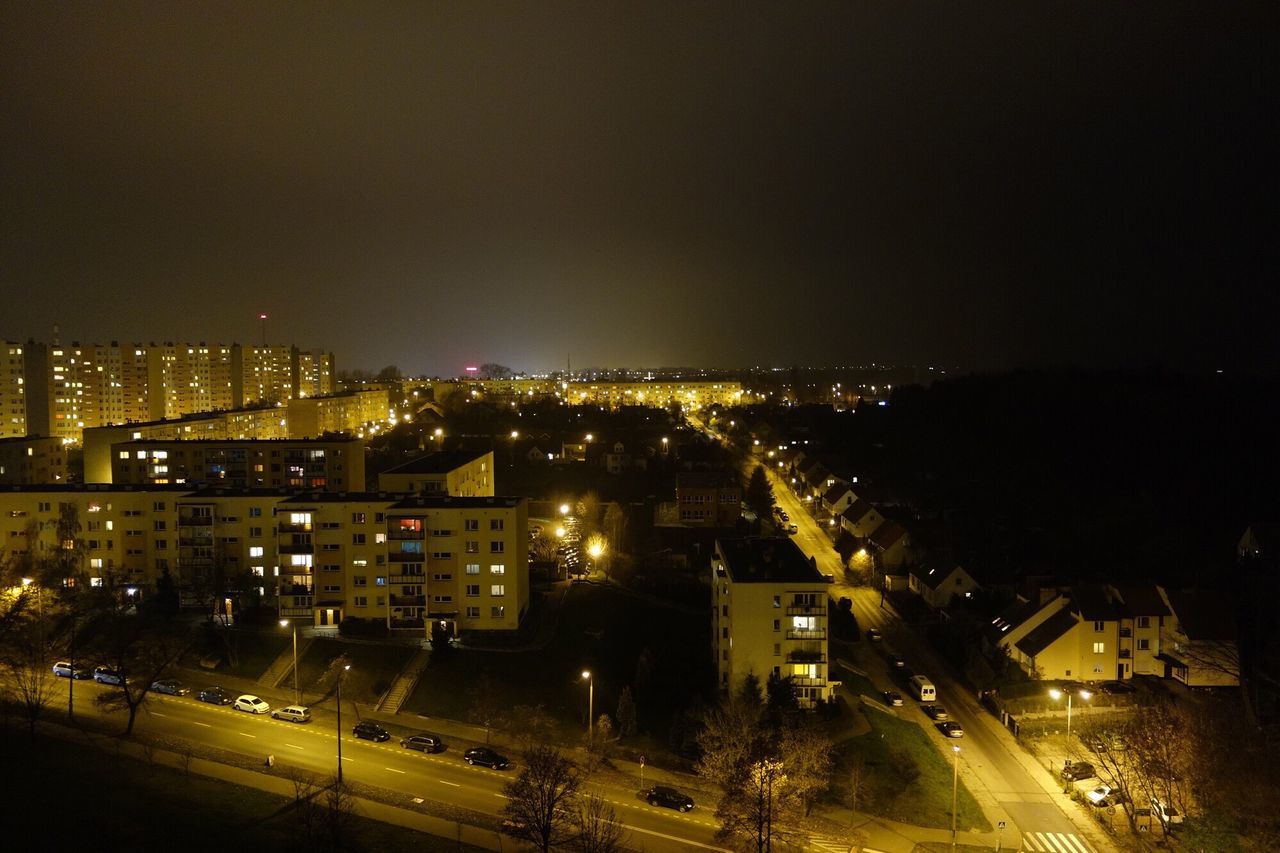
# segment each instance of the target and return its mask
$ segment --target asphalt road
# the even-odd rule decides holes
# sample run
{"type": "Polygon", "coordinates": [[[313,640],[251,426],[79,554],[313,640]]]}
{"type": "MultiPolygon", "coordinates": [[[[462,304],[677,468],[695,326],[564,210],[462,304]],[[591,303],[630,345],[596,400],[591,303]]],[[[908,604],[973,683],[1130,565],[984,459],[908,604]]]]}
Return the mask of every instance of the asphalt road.
{"type": "MultiPolygon", "coordinates": [[[[335,712],[313,709],[314,721],[306,724],[290,723],[197,701],[192,696],[175,697],[150,694],[136,721],[135,730],[239,753],[265,763],[268,755],[273,755],[278,766],[295,767],[329,777],[336,773],[337,731],[335,712]]],[[[431,756],[398,746],[401,733],[391,728],[392,740],[380,744],[352,737],[351,730],[357,718],[343,713],[342,759],[344,779],[402,793],[407,803],[418,797],[497,816],[506,799],[501,788],[516,775],[516,767],[502,772],[465,764],[458,748],[431,756]]],[[[630,846],[656,851],[700,849],[723,850],[713,840],[716,825],[709,811],[711,804],[702,804],[686,814],[647,805],[640,792],[589,783],[586,790],[601,793],[612,805],[631,834],[630,846]]],[[[115,688],[88,681],[76,682],[76,715],[103,716],[92,700],[95,695],[115,688]]],[[[67,680],[58,678],[50,713],[66,712],[67,680]]],[[[126,717],[119,711],[109,715],[123,727],[126,717]]]]}
{"type": "MultiPolygon", "coordinates": [[[[970,788],[983,789],[1007,814],[1019,833],[1029,837],[1026,843],[1033,850],[1036,838],[1050,836],[1067,853],[1083,853],[1094,850],[1079,835],[1074,824],[1016,758],[992,726],[997,725],[969,691],[950,676],[928,644],[889,610],[880,606],[881,593],[866,587],[854,587],[845,582],[844,570],[832,542],[776,470],[768,468],[769,459],[749,459],[743,470],[748,477],[756,464],[766,464],[777,504],[787,513],[798,532],[791,537],[804,553],[816,560],[818,570],[836,579],[828,591],[834,600],[849,596],[861,631],[876,626],[884,635],[884,645],[906,658],[908,666],[918,674],[926,674],[938,689],[938,703],[945,706],[952,720],[960,723],[966,735],[961,739],[948,739],[940,734],[906,689],[906,685],[892,677],[884,654],[866,656],[867,675],[878,688],[895,690],[902,694],[905,706],[890,711],[905,719],[914,719],[924,726],[948,762],[952,761],[952,745],[959,745],[962,774],[970,788]]],[[[1017,833],[1009,829],[1007,842],[1015,845],[1017,833]]],[[[830,677],[840,678],[837,670],[830,677]]]]}

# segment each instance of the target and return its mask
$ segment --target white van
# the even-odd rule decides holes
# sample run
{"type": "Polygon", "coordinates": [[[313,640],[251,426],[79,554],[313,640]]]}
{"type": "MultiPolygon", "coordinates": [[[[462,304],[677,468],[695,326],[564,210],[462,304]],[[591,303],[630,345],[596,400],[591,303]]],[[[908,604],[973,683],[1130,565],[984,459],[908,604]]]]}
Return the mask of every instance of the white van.
{"type": "Polygon", "coordinates": [[[921,701],[930,702],[936,700],[937,696],[935,687],[927,677],[920,675],[916,675],[910,679],[909,684],[911,691],[916,698],[921,701]]]}

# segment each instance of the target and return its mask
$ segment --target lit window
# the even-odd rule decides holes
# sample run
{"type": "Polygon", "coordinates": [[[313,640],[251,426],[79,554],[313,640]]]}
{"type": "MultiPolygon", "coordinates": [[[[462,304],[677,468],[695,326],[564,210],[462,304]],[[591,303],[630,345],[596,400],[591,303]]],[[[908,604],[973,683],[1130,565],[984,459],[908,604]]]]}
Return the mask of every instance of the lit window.
{"type": "Polygon", "coordinates": [[[1101,654],[1105,652],[1105,643],[1099,642],[1093,644],[1093,652],[1096,654],[1101,654]]]}
{"type": "Polygon", "coordinates": [[[260,557],[264,556],[264,546],[251,546],[249,549],[249,557],[260,557]]]}

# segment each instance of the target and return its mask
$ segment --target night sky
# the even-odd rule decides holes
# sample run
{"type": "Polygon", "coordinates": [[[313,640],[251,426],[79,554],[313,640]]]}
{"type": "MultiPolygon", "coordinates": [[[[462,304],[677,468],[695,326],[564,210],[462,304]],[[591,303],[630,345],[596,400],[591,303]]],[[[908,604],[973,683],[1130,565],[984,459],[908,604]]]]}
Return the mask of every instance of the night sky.
{"type": "Polygon", "coordinates": [[[4,3],[0,18],[0,337],[74,340],[258,340],[257,312],[269,312],[271,340],[334,350],[340,366],[456,375],[465,364],[494,361],[529,370],[581,366],[917,363],[989,368],[1069,363],[1270,369],[1277,363],[1279,205],[1275,4],[1109,3],[500,3],[412,3],[4,3]]]}

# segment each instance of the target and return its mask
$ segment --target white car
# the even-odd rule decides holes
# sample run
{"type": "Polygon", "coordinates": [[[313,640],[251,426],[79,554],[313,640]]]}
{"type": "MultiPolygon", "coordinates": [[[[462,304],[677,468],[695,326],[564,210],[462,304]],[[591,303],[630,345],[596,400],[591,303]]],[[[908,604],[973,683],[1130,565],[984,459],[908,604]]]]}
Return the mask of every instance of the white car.
{"type": "Polygon", "coordinates": [[[1086,799],[1092,804],[1096,806],[1103,806],[1109,804],[1109,799],[1114,791],[1110,786],[1103,784],[1089,791],[1085,795],[1086,799]]]}
{"type": "Polygon", "coordinates": [[[235,710],[243,711],[254,714],[266,714],[270,712],[270,707],[268,703],[259,697],[248,694],[238,696],[232,706],[235,710]]]}
{"type": "Polygon", "coordinates": [[[1156,815],[1161,822],[1167,824],[1179,824],[1183,823],[1183,815],[1173,807],[1164,805],[1158,798],[1151,798],[1151,810],[1152,814],[1156,815]]]}

